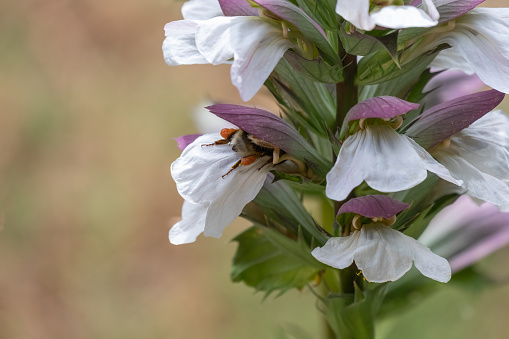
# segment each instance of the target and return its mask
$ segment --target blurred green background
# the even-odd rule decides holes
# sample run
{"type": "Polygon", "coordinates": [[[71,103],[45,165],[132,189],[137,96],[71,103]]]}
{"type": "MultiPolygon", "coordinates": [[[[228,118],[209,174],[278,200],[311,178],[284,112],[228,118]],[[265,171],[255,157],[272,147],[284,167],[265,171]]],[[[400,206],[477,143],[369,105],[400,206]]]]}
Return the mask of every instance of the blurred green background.
{"type": "MultiPolygon", "coordinates": [[[[163,26],[166,22],[180,19],[180,3],[160,0],[102,1],[98,0],[0,1],[0,339],[121,338],[276,338],[280,330],[297,324],[310,333],[319,333],[322,327],[314,299],[308,291],[292,292],[279,298],[262,301],[262,295],[229,280],[230,263],[236,246],[228,240],[249,224],[241,220],[228,227],[222,239],[199,238],[194,245],[174,246],[168,242],[167,231],[180,217],[181,200],[169,175],[169,165],[180,153],[172,137],[197,132],[189,113],[205,99],[241,104],[236,89],[229,83],[229,66],[166,66],[162,57],[163,26]]],[[[476,295],[444,285],[438,293],[402,316],[398,324],[385,324],[384,329],[391,338],[494,338],[504,338],[509,300],[509,288],[505,286],[476,295]]],[[[482,268],[503,279],[509,277],[505,258],[509,251],[501,251],[482,263],[482,268]]],[[[262,91],[251,104],[274,108],[267,93],[262,91]]],[[[486,1],[490,6],[507,6],[506,1],[486,1]]]]}

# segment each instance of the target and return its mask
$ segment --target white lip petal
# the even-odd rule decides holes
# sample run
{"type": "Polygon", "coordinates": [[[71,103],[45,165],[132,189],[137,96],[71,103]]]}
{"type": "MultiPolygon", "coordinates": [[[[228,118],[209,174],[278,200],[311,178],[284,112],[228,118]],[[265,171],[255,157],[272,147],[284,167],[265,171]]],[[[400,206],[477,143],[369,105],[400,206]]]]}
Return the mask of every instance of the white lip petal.
{"type": "Polygon", "coordinates": [[[369,0],[338,0],[336,7],[336,12],[346,20],[350,22],[357,27],[361,29],[369,31],[375,28],[375,24],[370,16],[369,12],[370,2],[369,0]]]}
{"type": "MultiPolygon", "coordinates": [[[[439,35],[434,43],[434,47],[442,43],[447,43],[452,46],[455,50],[471,67],[481,79],[485,83],[491,87],[505,93],[509,93],[509,45],[507,42],[509,39],[509,9],[505,8],[477,8],[456,19],[456,26],[454,30],[439,35]]],[[[440,60],[442,68],[447,66],[445,59],[440,60]]]]}
{"type": "Polygon", "coordinates": [[[471,126],[456,134],[451,139],[450,147],[435,150],[433,154],[450,172],[454,177],[463,180],[462,186],[472,196],[499,206],[509,204],[509,161],[509,119],[504,112],[497,110],[489,113],[475,122],[471,126]],[[487,160],[488,155],[497,161],[487,160]]]}
{"type": "Polygon", "coordinates": [[[182,20],[171,22],[165,25],[165,31],[166,37],[162,44],[163,55],[166,63],[171,66],[179,65],[202,64],[208,63],[204,56],[199,52],[196,45],[195,36],[199,22],[197,21],[182,20]]]}
{"type": "Polygon", "coordinates": [[[238,89],[243,100],[248,101],[257,93],[274,69],[279,61],[287,50],[293,47],[293,43],[290,40],[282,38],[281,29],[275,27],[267,23],[256,21],[249,21],[244,24],[242,30],[232,32],[231,40],[235,51],[234,61],[231,70],[231,76],[232,82],[238,89]],[[251,33],[246,35],[246,31],[251,33]]]}
{"type": "Polygon", "coordinates": [[[186,147],[181,156],[171,165],[171,174],[177,185],[177,190],[184,199],[191,203],[207,206],[203,229],[205,236],[220,237],[224,228],[240,215],[245,205],[254,199],[262,187],[268,172],[272,168],[271,164],[266,165],[268,157],[259,158],[253,164],[246,166],[240,166],[225,176],[234,164],[241,159],[242,155],[232,150],[232,146],[227,144],[223,145],[205,146],[223,138],[218,134],[205,134],[186,147]]]}
{"type": "Polygon", "coordinates": [[[205,20],[216,17],[224,15],[220,6],[218,0],[189,0],[182,5],[182,12],[184,19],[189,20],[205,20]]]}
{"type": "Polygon", "coordinates": [[[440,52],[435,58],[430,65],[430,68],[435,71],[444,70],[452,70],[460,71],[468,75],[472,75],[475,74],[475,71],[469,63],[458,53],[454,47],[452,47],[447,49],[440,52]]]}
{"type": "Polygon", "coordinates": [[[329,239],[325,246],[313,250],[312,255],[318,260],[333,267],[342,269],[348,267],[352,263],[352,258],[367,280],[371,282],[379,282],[394,281],[402,277],[411,267],[413,260],[417,269],[425,276],[441,282],[449,282],[451,275],[451,270],[447,260],[437,255],[416,240],[386,226],[377,224],[369,224],[353,232],[349,237],[333,238],[329,239]]]}
{"type": "Polygon", "coordinates": [[[205,221],[208,205],[209,204],[194,204],[188,201],[184,201],[182,208],[182,220],[176,223],[169,232],[169,239],[172,244],[177,245],[191,243],[196,241],[197,236],[203,232],[205,228],[205,221]]]}
{"type": "Polygon", "coordinates": [[[211,64],[216,65],[226,63],[234,57],[234,52],[230,37],[233,31],[239,29],[239,25],[245,21],[256,19],[252,17],[217,17],[202,22],[197,30],[196,39],[197,48],[211,64]]]}
{"type": "Polygon", "coordinates": [[[456,177],[463,180],[463,187],[468,190],[468,194],[487,202],[497,205],[502,205],[509,204],[509,186],[501,180],[493,176],[479,170],[477,167],[470,163],[460,155],[452,153],[457,146],[451,143],[451,149],[437,152],[435,155],[440,162],[456,177]]]}
{"type": "Polygon", "coordinates": [[[198,48],[211,64],[216,64],[228,62],[233,58],[233,64],[231,70],[232,83],[238,88],[242,98],[245,101],[249,100],[256,94],[275,67],[287,49],[293,47],[292,41],[282,38],[282,29],[271,24],[258,17],[247,17],[227,17],[211,19],[200,25],[196,36],[198,48]]]}
{"type": "Polygon", "coordinates": [[[437,25],[438,21],[438,18],[434,19],[427,13],[421,9],[413,6],[388,6],[383,8],[379,11],[371,14],[371,18],[375,24],[383,27],[395,29],[399,29],[413,27],[431,27],[437,25]]]}
{"type": "Polygon", "coordinates": [[[374,189],[383,192],[393,192],[405,190],[413,187],[424,181],[427,175],[427,170],[431,171],[443,178],[456,184],[462,184],[453,178],[444,167],[437,162],[424,150],[412,140],[404,135],[400,135],[389,126],[379,125],[381,126],[369,126],[346,139],[341,149],[336,162],[334,166],[327,176],[326,194],[329,198],[340,201],[346,199],[351,190],[365,180],[368,185],[374,189]]]}

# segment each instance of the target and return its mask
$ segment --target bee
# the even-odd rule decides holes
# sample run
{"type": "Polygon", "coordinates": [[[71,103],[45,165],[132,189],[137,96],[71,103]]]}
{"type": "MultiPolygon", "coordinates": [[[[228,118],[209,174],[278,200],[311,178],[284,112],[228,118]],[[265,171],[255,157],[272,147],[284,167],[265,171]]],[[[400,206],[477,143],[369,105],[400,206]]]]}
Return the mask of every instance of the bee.
{"type": "Polygon", "coordinates": [[[298,174],[307,177],[311,177],[312,173],[303,162],[287,154],[278,147],[256,137],[255,136],[240,129],[225,128],[221,130],[220,134],[223,139],[218,140],[211,144],[206,144],[201,146],[209,146],[230,144],[234,152],[238,153],[241,157],[231,168],[227,173],[222,176],[224,178],[234,170],[240,166],[247,166],[252,164],[260,158],[267,157],[267,162],[260,167],[259,170],[265,166],[271,163],[275,166],[277,166],[277,170],[289,174],[298,174]]]}

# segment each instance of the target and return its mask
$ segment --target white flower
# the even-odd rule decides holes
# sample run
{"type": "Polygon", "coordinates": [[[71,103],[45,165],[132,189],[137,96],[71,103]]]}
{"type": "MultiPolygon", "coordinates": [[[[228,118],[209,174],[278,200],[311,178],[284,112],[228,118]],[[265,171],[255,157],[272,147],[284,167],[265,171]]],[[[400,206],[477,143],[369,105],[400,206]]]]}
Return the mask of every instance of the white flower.
{"type": "Polygon", "coordinates": [[[410,5],[404,6],[391,5],[382,7],[376,7],[370,11],[370,0],[337,0],[336,12],[346,20],[350,22],[357,27],[364,30],[369,31],[373,30],[377,25],[386,28],[398,29],[412,27],[431,27],[438,24],[439,14],[432,0],[423,0],[422,5],[422,9],[410,5]]]}
{"type": "Polygon", "coordinates": [[[425,276],[441,282],[449,282],[451,275],[451,270],[447,260],[437,255],[416,240],[383,224],[373,223],[362,226],[361,230],[356,230],[348,236],[330,238],[324,246],[313,250],[312,255],[318,260],[330,266],[340,269],[348,268],[354,261],[363,274],[367,281],[379,283],[389,281],[394,281],[402,277],[411,267],[413,261],[417,269],[425,276]]]}
{"type": "Polygon", "coordinates": [[[202,64],[209,63],[214,65],[228,63],[232,63],[231,74],[232,83],[237,87],[243,100],[248,101],[256,94],[286,51],[295,46],[290,40],[283,37],[283,30],[280,24],[273,20],[252,16],[223,16],[204,20],[185,20],[170,22],[165,27],[166,38],[163,43],[163,52],[165,60],[168,65],[202,64]]]}
{"type": "Polygon", "coordinates": [[[461,70],[468,74],[476,73],[485,84],[504,93],[509,93],[509,8],[477,8],[455,19],[452,26],[454,29],[444,32],[435,33],[423,41],[423,47],[430,49],[444,43],[449,44],[452,48],[441,51],[431,66],[438,69],[450,69],[461,70]]]}
{"type": "Polygon", "coordinates": [[[224,16],[223,12],[219,3],[218,0],[189,0],[183,4],[181,9],[182,13],[184,19],[189,20],[205,20],[219,16],[224,16]]]}
{"type": "Polygon", "coordinates": [[[463,181],[462,187],[466,189],[468,194],[472,196],[499,206],[509,204],[509,150],[509,119],[504,112],[497,110],[489,113],[475,122],[471,126],[452,136],[449,144],[444,147],[439,146],[431,150],[434,157],[447,168],[453,177],[463,181]],[[490,161],[488,157],[495,160],[490,161]]]}
{"type": "Polygon", "coordinates": [[[203,232],[205,236],[220,238],[224,228],[234,220],[239,215],[246,204],[253,200],[260,190],[268,173],[272,166],[266,165],[267,157],[260,157],[253,163],[247,166],[240,166],[224,176],[243,155],[232,150],[232,146],[227,144],[221,145],[205,146],[223,138],[218,134],[207,134],[198,138],[185,149],[182,154],[171,166],[171,174],[177,185],[177,190],[185,200],[182,212],[182,221],[178,222],[170,231],[169,235],[171,243],[180,244],[194,242],[199,234],[203,232]]]}
{"type": "Polygon", "coordinates": [[[405,190],[413,187],[425,180],[428,171],[432,172],[447,181],[460,185],[461,181],[454,179],[443,165],[438,163],[429,153],[407,136],[399,134],[389,125],[368,125],[345,140],[338,155],[335,165],[327,175],[326,193],[329,198],[339,201],[346,199],[351,190],[365,181],[371,188],[383,192],[393,192],[405,190]]]}

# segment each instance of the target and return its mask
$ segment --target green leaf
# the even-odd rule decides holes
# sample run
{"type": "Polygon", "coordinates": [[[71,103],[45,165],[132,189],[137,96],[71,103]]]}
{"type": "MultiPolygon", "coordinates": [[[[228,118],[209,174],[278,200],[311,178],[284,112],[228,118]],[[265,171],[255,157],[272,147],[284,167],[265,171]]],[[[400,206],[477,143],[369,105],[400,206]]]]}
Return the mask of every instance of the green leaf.
{"type": "Polygon", "coordinates": [[[324,62],[320,57],[314,60],[309,60],[292,51],[287,51],[284,56],[292,66],[294,70],[298,72],[305,77],[313,81],[334,84],[343,80],[343,74],[341,65],[330,66],[324,62]]]}
{"type": "Polygon", "coordinates": [[[270,226],[265,219],[261,220],[256,220],[256,218],[263,214],[291,231],[296,235],[299,233],[299,225],[302,230],[303,236],[310,245],[312,241],[317,245],[323,245],[327,241],[328,237],[319,231],[314,220],[304,207],[301,201],[294,191],[284,181],[272,182],[269,177],[253,202],[257,206],[262,210],[262,214],[255,210],[250,214],[245,208],[243,216],[254,222],[256,222],[261,225],[270,226]]]}
{"type": "Polygon", "coordinates": [[[242,281],[248,285],[266,293],[266,296],[277,290],[281,294],[293,288],[302,288],[314,279],[318,273],[325,266],[311,256],[311,250],[301,238],[293,240],[273,230],[254,226],[237,236],[234,240],[238,242],[238,247],[233,262],[231,277],[234,282],[242,281]]]}
{"type": "Polygon", "coordinates": [[[373,287],[363,291],[355,284],[355,295],[354,300],[351,299],[353,295],[348,296],[342,295],[332,295],[328,298],[322,300],[326,308],[325,314],[330,325],[338,339],[373,339],[375,336],[375,318],[381,306],[387,290],[387,284],[372,284],[373,287]]]}
{"type": "Polygon", "coordinates": [[[355,31],[348,33],[342,28],[339,36],[347,53],[357,55],[365,56],[375,52],[380,49],[385,49],[396,63],[398,63],[398,57],[397,53],[398,45],[398,31],[382,36],[377,36],[377,37],[355,31]]]}
{"type": "Polygon", "coordinates": [[[336,107],[335,100],[330,90],[325,84],[309,80],[295,71],[288,61],[283,57],[275,68],[278,78],[273,84],[280,97],[285,101],[287,105],[300,112],[303,118],[321,132],[321,135],[327,136],[325,126],[333,126],[335,122],[336,107]]]}
{"type": "MultiPolygon", "coordinates": [[[[422,90],[427,83],[433,76],[427,69],[428,65],[422,64],[394,79],[373,85],[365,85],[360,88],[360,93],[359,95],[360,101],[379,96],[383,96],[385,95],[398,97],[410,102],[418,103],[423,98],[422,90]]],[[[409,122],[412,121],[410,120],[407,113],[405,120],[409,122]]]]}
{"type": "Polygon", "coordinates": [[[436,55],[436,52],[428,52],[417,57],[403,64],[399,67],[385,50],[380,50],[361,59],[358,66],[358,83],[364,85],[371,85],[380,83],[397,78],[404,74],[417,68],[424,68],[429,65],[436,55]]]}
{"type": "Polygon", "coordinates": [[[318,3],[312,0],[296,0],[296,3],[318,23],[322,28],[331,30],[335,30],[338,24],[337,17],[335,12],[336,0],[318,0],[318,3]]]}

